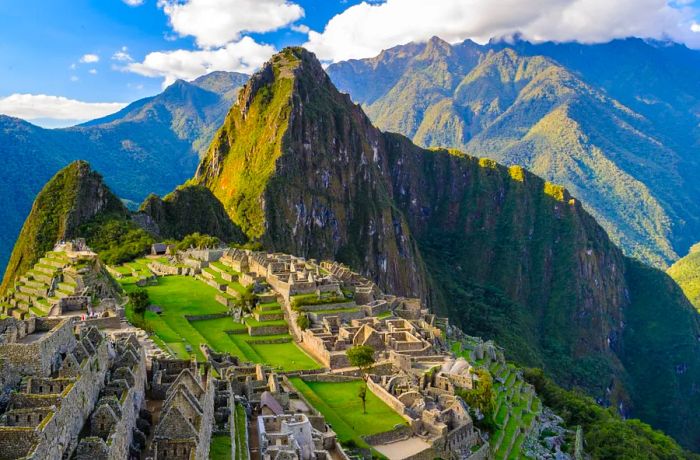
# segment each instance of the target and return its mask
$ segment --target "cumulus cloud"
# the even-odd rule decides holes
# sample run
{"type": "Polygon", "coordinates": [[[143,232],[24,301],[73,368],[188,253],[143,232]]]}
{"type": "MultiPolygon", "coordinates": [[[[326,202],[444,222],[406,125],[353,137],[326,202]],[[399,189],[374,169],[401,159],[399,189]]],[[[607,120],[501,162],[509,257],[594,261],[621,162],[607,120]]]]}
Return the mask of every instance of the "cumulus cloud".
{"type": "Polygon", "coordinates": [[[118,111],[125,107],[126,103],[92,103],[75,100],[64,97],[39,94],[14,94],[0,99],[0,113],[28,120],[43,119],[66,120],[88,120],[105,116],[118,111]]]}
{"type": "Polygon", "coordinates": [[[190,80],[215,70],[233,71],[245,73],[251,73],[264,63],[276,51],[273,46],[257,43],[251,38],[246,36],[237,42],[230,43],[220,48],[190,51],[186,50],[162,51],[149,53],[142,62],[129,63],[124,69],[148,77],[164,77],[163,87],[168,86],[178,79],[190,80]]]}
{"type": "Polygon", "coordinates": [[[298,25],[293,25],[289,28],[293,31],[304,34],[308,34],[310,32],[310,28],[306,25],[302,24],[298,25]]]}
{"type": "Polygon", "coordinates": [[[85,54],[80,58],[80,62],[83,63],[95,63],[99,62],[100,58],[97,54],[85,54]]]}
{"type": "Polygon", "coordinates": [[[662,39],[668,38],[700,48],[700,37],[691,30],[696,8],[666,0],[456,0],[389,0],[380,4],[360,3],[333,17],[322,32],[311,31],[306,46],[317,54],[321,60],[332,61],[373,56],[383,49],[412,41],[424,41],[435,35],[454,43],[468,38],[483,43],[494,37],[504,37],[519,33],[526,39],[533,41],[577,41],[587,43],[604,42],[612,39],[632,36],[662,39]]]}
{"type": "Polygon", "coordinates": [[[133,7],[142,5],[144,2],[144,0],[123,0],[124,3],[128,5],[133,7]]]}
{"type": "Polygon", "coordinates": [[[693,22],[691,25],[690,30],[695,33],[700,33],[700,24],[696,22],[693,22]]]}
{"type": "Polygon", "coordinates": [[[197,44],[202,47],[219,47],[240,39],[242,32],[268,32],[289,24],[304,16],[304,11],[299,5],[286,0],[160,0],[158,4],[169,18],[173,30],[183,36],[191,36],[195,37],[197,44]]]}

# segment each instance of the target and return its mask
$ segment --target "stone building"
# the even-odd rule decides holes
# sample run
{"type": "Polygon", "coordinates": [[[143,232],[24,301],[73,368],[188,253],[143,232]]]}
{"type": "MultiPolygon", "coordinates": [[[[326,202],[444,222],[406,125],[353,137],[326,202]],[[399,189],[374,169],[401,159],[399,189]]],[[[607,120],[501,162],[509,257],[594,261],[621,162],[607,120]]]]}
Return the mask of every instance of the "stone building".
{"type": "Polygon", "coordinates": [[[216,388],[211,371],[206,365],[203,369],[204,375],[200,374],[196,361],[187,362],[180,360],[158,360],[157,377],[154,373],[154,382],[158,381],[159,391],[165,390],[164,398],[158,423],[155,428],[151,449],[154,459],[208,460],[210,441],[214,420],[214,400],[216,388]],[[180,369],[175,378],[171,379],[176,369],[180,369]]]}
{"type": "Polygon", "coordinates": [[[330,460],[331,456],[328,451],[335,446],[335,432],[324,433],[313,427],[308,417],[304,414],[283,414],[281,415],[260,415],[257,420],[260,455],[262,460],[275,460],[279,459],[300,460],[330,460]]]}
{"type": "MultiPolygon", "coordinates": [[[[7,318],[0,321],[0,373],[7,402],[4,412],[0,416],[0,459],[24,458],[42,460],[67,458],[71,456],[78,444],[80,434],[99,400],[115,379],[125,380],[140,392],[139,403],[143,398],[143,383],[145,372],[141,359],[143,353],[138,351],[138,360],[127,364],[114,352],[121,346],[109,340],[94,327],[86,327],[76,330],[72,319],[33,318],[23,321],[7,318]],[[141,381],[133,380],[134,372],[141,376],[141,381]],[[115,372],[123,368],[131,372],[129,376],[123,371],[115,372]]],[[[122,392],[125,401],[137,404],[122,392]]],[[[134,340],[130,345],[133,354],[134,340]]]]}

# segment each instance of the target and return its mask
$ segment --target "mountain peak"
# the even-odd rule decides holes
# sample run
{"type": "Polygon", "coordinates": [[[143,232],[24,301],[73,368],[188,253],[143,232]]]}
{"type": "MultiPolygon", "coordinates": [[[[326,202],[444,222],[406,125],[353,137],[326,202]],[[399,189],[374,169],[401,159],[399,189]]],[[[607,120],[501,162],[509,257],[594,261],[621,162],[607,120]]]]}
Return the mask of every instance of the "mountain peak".
{"type": "Polygon", "coordinates": [[[46,252],[50,250],[57,241],[76,237],[80,226],[100,215],[126,215],[127,211],[121,202],[105,185],[101,175],[93,171],[89,163],[78,159],[62,169],[48,181],[36,198],[31,211],[23,226],[12,253],[0,290],[4,291],[46,252]]]}

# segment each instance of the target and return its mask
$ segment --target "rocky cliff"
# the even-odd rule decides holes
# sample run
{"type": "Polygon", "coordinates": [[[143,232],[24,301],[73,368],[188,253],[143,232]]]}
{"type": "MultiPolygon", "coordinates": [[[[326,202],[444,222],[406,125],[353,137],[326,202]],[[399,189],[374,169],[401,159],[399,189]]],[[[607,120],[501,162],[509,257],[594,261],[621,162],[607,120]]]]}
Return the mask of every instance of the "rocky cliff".
{"type": "Polygon", "coordinates": [[[662,273],[627,260],[589,213],[562,187],[546,182],[516,166],[506,167],[454,151],[421,149],[400,135],[384,133],[373,127],[361,108],[336,90],[313,55],[294,47],[277,55],[247,83],[198,169],[195,181],[209,188],[249,238],[261,240],[267,248],[313,257],[338,259],[374,278],[388,291],[423,297],[467,332],[499,340],[519,362],[542,366],[562,384],[583,387],[600,400],[615,404],[628,414],[642,414],[647,421],[670,432],[687,445],[694,445],[700,429],[687,410],[699,396],[692,390],[700,380],[697,316],[673,282],[662,273]],[[659,378],[644,377],[649,368],[640,350],[655,358],[659,378]],[[657,302],[648,302],[648,286],[656,286],[657,302]],[[661,401],[672,401],[664,414],[655,410],[661,401]],[[654,331],[675,327],[675,333],[657,337],[654,331]]]}

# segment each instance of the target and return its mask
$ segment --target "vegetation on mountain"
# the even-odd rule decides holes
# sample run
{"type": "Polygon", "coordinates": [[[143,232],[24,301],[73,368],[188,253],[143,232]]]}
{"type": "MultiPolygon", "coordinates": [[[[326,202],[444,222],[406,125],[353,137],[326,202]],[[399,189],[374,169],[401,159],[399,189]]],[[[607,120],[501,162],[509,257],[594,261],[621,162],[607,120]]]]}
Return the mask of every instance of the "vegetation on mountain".
{"type": "Polygon", "coordinates": [[[16,278],[20,276],[36,263],[44,254],[52,249],[57,242],[79,236],[79,230],[82,224],[101,216],[126,216],[127,210],[105,185],[100,175],[92,170],[85,161],[76,161],[62,169],[48,182],[37,196],[16,242],[0,288],[2,293],[11,286],[16,278]]]}
{"type": "Polygon", "coordinates": [[[31,208],[33,200],[44,184],[59,170],[72,161],[80,159],[87,160],[95,169],[104,173],[105,179],[116,195],[133,203],[139,203],[150,193],[165,194],[190,177],[195,170],[201,153],[205,151],[229,109],[239,88],[249,76],[237,73],[215,72],[190,82],[179,81],[164,90],[161,94],[134,102],[116,114],[75,127],[62,129],[43,129],[21,120],[0,115],[0,155],[3,159],[5,172],[0,180],[0,269],[4,268],[23,222],[31,208]]]}
{"type": "Polygon", "coordinates": [[[151,228],[153,233],[158,234],[163,238],[181,240],[187,236],[196,233],[210,235],[228,243],[243,243],[247,240],[240,228],[231,221],[220,201],[207,188],[197,185],[187,184],[177,188],[162,199],[153,194],[149,195],[139,209],[139,214],[135,217],[147,228],[151,228]]]}
{"type": "MultiPolygon", "coordinates": [[[[527,365],[541,367],[565,387],[581,387],[597,398],[670,433],[686,446],[696,446],[700,425],[687,411],[700,401],[692,386],[700,380],[700,349],[696,339],[700,333],[697,316],[671,281],[661,272],[627,260],[583,206],[565,188],[543,180],[516,165],[506,167],[453,150],[419,148],[401,135],[383,133],[373,127],[360,108],[335,89],[314,56],[294,47],[279,54],[248,82],[199,168],[195,181],[210,188],[249,237],[260,240],[267,249],[338,260],[374,278],[387,292],[421,296],[469,334],[494,339],[505,346],[509,357],[527,365]],[[250,175],[256,179],[252,188],[247,182],[250,175]],[[655,331],[670,331],[661,338],[655,331]],[[652,286],[657,297],[646,293],[652,286]],[[681,345],[669,349],[672,340],[681,345]]],[[[547,59],[522,60],[509,51],[490,58],[511,66],[485,66],[467,82],[473,86],[466,94],[490,94],[491,84],[480,85],[484,75],[502,75],[510,84],[512,99],[536,98],[559,100],[581,97],[608,100],[547,59]],[[558,87],[547,86],[546,80],[557,82],[558,87]]],[[[508,118],[502,113],[495,115],[483,106],[483,120],[508,118]]]]}
{"type": "Polygon", "coordinates": [[[691,247],[690,252],[684,257],[675,262],[666,272],[676,281],[692,304],[694,305],[696,309],[700,310],[700,242],[691,247]]]}
{"type": "Polygon", "coordinates": [[[497,41],[482,46],[470,41],[451,45],[435,37],[426,43],[397,46],[374,58],[337,63],[327,69],[333,81],[363,106],[379,128],[404,134],[420,145],[454,147],[473,155],[489,157],[507,165],[520,164],[544,178],[566,186],[572,194],[578,197],[626,253],[664,268],[700,237],[700,189],[695,178],[700,133],[696,128],[699,120],[695,108],[700,100],[700,91],[695,83],[700,75],[700,53],[678,45],[669,46],[634,40],[619,40],[604,45],[506,43],[497,41]]]}
{"type": "Polygon", "coordinates": [[[672,438],[636,419],[625,420],[611,409],[602,408],[591,398],[580,391],[563,389],[545,376],[542,370],[530,368],[524,371],[524,378],[533,386],[545,405],[552,409],[563,418],[567,426],[571,428],[582,427],[585,439],[585,449],[592,459],[609,460],[625,458],[636,459],[698,459],[700,456],[684,450],[672,438]]]}
{"type": "Polygon", "coordinates": [[[154,237],[132,221],[121,216],[105,216],[100,218],[96,218],[85,224],[79,230],[79,234],[85,237],[90,248],[97,252],[101,260],[109,265],[115,265],[130,261],[144,255],[150,251],[151,246],[155,241],[154,237]]]}

